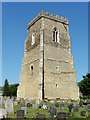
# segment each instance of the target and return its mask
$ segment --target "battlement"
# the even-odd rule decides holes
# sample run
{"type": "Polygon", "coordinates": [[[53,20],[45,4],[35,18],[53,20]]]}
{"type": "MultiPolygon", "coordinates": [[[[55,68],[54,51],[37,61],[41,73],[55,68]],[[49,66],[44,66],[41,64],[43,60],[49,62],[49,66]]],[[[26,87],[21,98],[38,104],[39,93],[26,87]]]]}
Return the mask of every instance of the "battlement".
{"type": "Polygon", "coordinates": [[[34,19],[30,21],[28,25],[28,29],[37,21],[41,18],[43,17],[49,19],[59,22],[63,23],[64,24],[68,25],[68,19],[61,16],[56,15],[48,13],[48,12],[41,11],[34,19]]]}

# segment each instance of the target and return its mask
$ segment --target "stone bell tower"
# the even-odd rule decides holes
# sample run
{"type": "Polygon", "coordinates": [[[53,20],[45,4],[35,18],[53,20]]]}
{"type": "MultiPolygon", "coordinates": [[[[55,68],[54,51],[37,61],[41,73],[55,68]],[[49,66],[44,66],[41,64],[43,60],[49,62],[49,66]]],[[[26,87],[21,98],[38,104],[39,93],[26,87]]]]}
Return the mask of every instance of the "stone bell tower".
{"type": "Polygon", "coordinates": [[[20,82],[17,93],[17,98],[23,98],[27,97],[30,99],[34,99],[38,98],[41,100],[45,98],[50,99],[58,99],[56,98],[65,99],[74,99],[74,100],[79,98],[79,91],[78,87],[76,83],[76,74],[74,69],[73,60],[71,53],[70,39],[68,31],[68,20],[58,16],[51,15],[42,11],[29,23],[28,28],[28,33],[27,38],[25,42],[25,48],[24,57],[22,63],[22,68],[20,78],[20,82]]]}

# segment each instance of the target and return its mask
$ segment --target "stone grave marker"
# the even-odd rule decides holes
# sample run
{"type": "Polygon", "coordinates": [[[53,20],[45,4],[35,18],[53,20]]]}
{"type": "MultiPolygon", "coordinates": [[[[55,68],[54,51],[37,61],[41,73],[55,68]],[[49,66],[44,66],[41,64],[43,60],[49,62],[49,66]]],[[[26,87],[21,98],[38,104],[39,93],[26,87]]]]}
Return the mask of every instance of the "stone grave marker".
{"type": "Polygon", "coordinates": [[[18,110],[16,113],[17,118],[22,118],[23,119],[25,114],[24,111],[25,110],[18,110]]]}
{"type": "Polygon", "coordinates": [[[74,105],[73,108],[74,112],[78,112],[79,111],[78,106],[79,105],[74,105]]]}
{"type": "Polygon", "coordinates": [[[55,103],[55,107],[59,107],[59,103],[55,103]]]}
{"type": "Polygon", "coordinates": [[[21,106],[21,110],[24,110],[25,116],[27,113],[27,107],[23,106],[22,108],[21,106]]]}
{"type": "Polygon", "coordinates": [[[33,105],[30,103],[31,102],[27,103],[27,107],[31,107],[33,105]]]}
{"type": "Polygon", "coordinates": [[[16,101],[14,101],[14,106],[18,105],[18,102],[16,101]]]}
{"type": "Polygon", "coordinates": [[[0,98],[0,108],[2,108],[2,100],[0,98]]]}
{"type": "Polygon", "coordinates": [[[62,109],[63,110],[65,106],[63,105],[65,104],[60,104],[60,109],[62,109]]]}
{"type": "Polygon", "coordinates": [[[20,103],[21,107],[25,106],[25,101],[22,97],[20,100],[20,103]]]}
{"type": "Polygon", "coordinates": [[[5,118],[7,118],[7,113],[6,109],[4,109],[0,108],[0,119],[5,118]]]}
{"type": "Polygon", "coordinates": [[[5,108],[8,114],[9,113],[14,113],[14,109],[13,102],[11,99],[7,99],[5,102],[5,108]]]}
{"type": "Polygon", "coordinates": [[[42,107],[44,110],[47,109],[47,103],[48,102],[44,101],[42,107]]]}
{"type": "Polygon", "coordinates": [[[68,106],[69,112],[72,112],[73,104],[69,104],[68,106]]]}
{"type": "Polygon", "coordinates": [[[64,112],[61,112],[57,113],[57,120],[66,120],[66,113],[64,112]]]}
{"type": "Polygon", "coordinates": [[[90,99],[89,99],[85,102],[88,104],[90,104],[90,99]]]}
{"type": "Polygon", "coordinates": [[[87,104],[87,111],[90,112],[90,104],[87,104]]]}
{"type": "Polygon", "coordinates": [[[36,99],[36,104],[39,105],[40,104],[40,100],[38,99],[36,99]]]}
{"type": "Polygon", "coordinates": [[[57,112],[55,108],[51,108],[50,113],[51,117],[54,118],[56,117],[56,114],[57,112]]]}
{"type": "Polygon", "coordinates": [[[86,111],[81,111],[80,114],[82,116],[86,116],[86,111]]]}

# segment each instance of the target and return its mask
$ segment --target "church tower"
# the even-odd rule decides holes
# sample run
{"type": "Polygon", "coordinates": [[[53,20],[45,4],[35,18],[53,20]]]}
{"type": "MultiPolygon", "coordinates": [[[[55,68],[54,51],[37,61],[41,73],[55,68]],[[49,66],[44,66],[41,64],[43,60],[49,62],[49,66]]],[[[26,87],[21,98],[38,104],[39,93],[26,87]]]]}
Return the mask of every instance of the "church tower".
{"type": "Polygon", "coordinates": [[[23,98],[27,97],[30,99],[34,99],[39,98],[40,100],[45,99],[59,99],[57,98],[64,99],[72,99],[77,100],[79,97],[79,90],[76,81],[76,74],[74,68],[73,62],[73,58],[71,54],[70,37],[68,32],[68,28],[69,24],[68,25],[68,20],[58,16],[51,15],[42,11],[28,24],[28,33],[27,38],[25,42],[25,46],[24,57],[22,63],[22,68],[20,76],[20,82],[17,93],[17,98],[23,98]]]}

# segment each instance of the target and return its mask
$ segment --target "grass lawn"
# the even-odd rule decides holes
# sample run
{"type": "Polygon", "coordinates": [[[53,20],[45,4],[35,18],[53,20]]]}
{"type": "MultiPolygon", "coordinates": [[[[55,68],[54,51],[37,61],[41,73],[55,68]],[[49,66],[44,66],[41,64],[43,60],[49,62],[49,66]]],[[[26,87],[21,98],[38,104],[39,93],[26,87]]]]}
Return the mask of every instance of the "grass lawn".
{"type": "MultiPolygon", "coordinates": [[[[37,113],[42,114],[44,114],[46,118],[50,118],[51,117],[48,111],[49,110],[44,110],[41,108],[40,110],[39,108],[37,109],[31,108],[33,107],[28,107],[27,110],[27,114],[24,116],[27,118],[33,118],[34,116],[34,119],[37,113]]],[[[90,120],[90,118],[88,118],[87,117],[88,114],[87,112],[86,115],[87,116],[84,116],[84,117],[80,115],[81,110],[82,111],[86,111],[86,106],[82,107],[84,108],[80,107],[79,108],[79,112],[77,112],[75,113],[72,108],[72,115],[67,117],[68,120],[71,118],[75,118],[73,119],[75,120],[76,117],[76,120],[80,119],[78,118],[83,118],[83,120],[84,120],[85,117],[85,119],[86,120],[86,117],[87,118],[87,120],[90,120]]],[[[15,113],[14,114],[10,114],[9,113],[8,118],[16,118],[16,112],[18,110],[20,110],[20,105],[19,104],[14,107],[14,111],[15,113]]],[[[60,109],[60,107],[56,107],[57,112],[68,112],[68,108],[66,103],[64,103],[65,107],[65,109],[63,110],[60,109]]],[[[52,104],[52,103],[48,102],[47,105],[49,108],[50,104],[52,104]]],[[[61,104],[61,102],[57,102],[60,104],[61,104]]],[[[53,103],[53,105],[54,104],[56,103],[53,103]]],[[[41,102],[40,104],[42,104],[41,102]]],[[[89,114],[90,114],[90,113],[89,113],[89,114]]]]}

